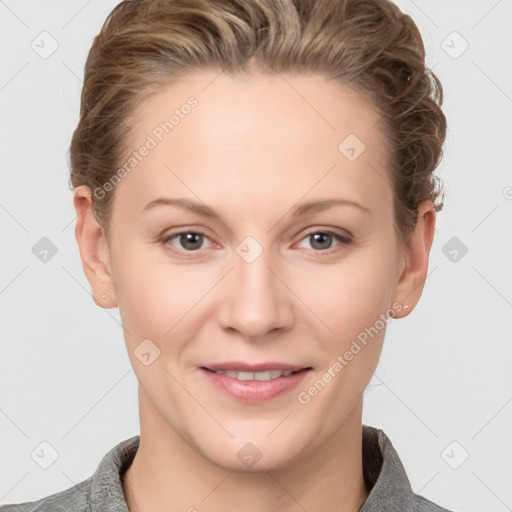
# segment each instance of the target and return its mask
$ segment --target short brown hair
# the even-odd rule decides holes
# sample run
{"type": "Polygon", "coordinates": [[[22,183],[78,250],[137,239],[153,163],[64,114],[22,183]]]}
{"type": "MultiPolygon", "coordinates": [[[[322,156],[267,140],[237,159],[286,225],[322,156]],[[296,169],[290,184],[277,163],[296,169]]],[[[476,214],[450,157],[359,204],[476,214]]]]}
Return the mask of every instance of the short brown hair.
{"type": "MultiPolygon", "coordinates": [[[[79,123],[73,135],[70,149],[71,181],[72,186],[87,185],[93,190],[103,186],[114,174],[123,159],[124,145],[130,132],[127,120],[141,100],[191,70],[216,69],[235,74],[247,72],[249,61],[257,63],[259,69],[272,73],[291,72],[318,73],[349,87],[368,98],[381,117],[380,127],[390,143],[391,173],[394,190],[395,225],[404,238],[416,222],[419,203],[431,198],[437,211],[442,208],[442,193],[439,179],[432,174],[441,159],[446,130],[446,120],[441,108],[443,97],[442,86],[435,74],[425,66],[425,49],[418,29],[413,21],[388,0],[125,0],[113,9],[93,43],[86,62],[79,123]]],[[[109,193],[100,199],[93,194],[93,212],[108,236],[113,193],[109,193]]]]}

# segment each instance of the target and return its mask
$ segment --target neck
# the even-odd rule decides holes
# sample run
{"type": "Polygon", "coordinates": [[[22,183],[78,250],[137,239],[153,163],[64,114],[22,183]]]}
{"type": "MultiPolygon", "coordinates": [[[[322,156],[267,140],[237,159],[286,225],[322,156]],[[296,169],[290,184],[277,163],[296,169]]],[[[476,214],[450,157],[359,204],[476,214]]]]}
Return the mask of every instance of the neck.
{"type": "Polygon", "coordinates": [[[354,408],[338,431],[290,465],[276,470],[255,472],[236,472],[223,469],[202,456],[176,432],[157,428],[157,422],[150,421],[154,413],[141,403],[141,430],[139,447],[132,463],[123,476],[123,487],[130,512],[185,512],[209,511],[214,512],[289,512],[301,509],[311,512],[330,510],[338,512],[358,512],[368,496],[370,490],[365,486],[362,467],[362,401],[354,408]]]}

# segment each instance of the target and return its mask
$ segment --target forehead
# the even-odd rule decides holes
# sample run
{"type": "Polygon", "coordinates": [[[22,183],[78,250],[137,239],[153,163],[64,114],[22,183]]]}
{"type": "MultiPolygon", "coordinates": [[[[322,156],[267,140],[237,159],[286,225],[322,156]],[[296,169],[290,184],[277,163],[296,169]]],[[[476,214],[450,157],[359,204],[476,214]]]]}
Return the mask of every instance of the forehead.
{"type": "Polygon", "coordinates": [[[148,201],[165,192],[195,192],[221,199],[228,197],[234,202],[241,197],[254,197],[264,203],[266,198],[279,195],[284,202],[294,203],[312,190],[323,193],[336,187],[352,199],[370,203],[386,189],[386,142],[379,129],[379,115],[365,99],[351,89],[320,76],[293,74],[255,74],[240,78],[213,71],[190,74],[161,89],[140,103],[132,116],[128,154],[149,144],[151,148],[119,186],[116,195],[124,188],[136,191],[139,198],[148,201]]]}

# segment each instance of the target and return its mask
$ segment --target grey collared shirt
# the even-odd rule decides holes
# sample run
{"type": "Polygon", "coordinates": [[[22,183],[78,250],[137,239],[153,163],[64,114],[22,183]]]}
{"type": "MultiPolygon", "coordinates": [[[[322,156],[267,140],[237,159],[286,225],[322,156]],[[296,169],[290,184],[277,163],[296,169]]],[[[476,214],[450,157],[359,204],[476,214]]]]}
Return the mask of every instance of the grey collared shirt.
{"type": "MultiPolygon", "coordinates": [[[[0,512],[129,512],[123,490],[121,476],[131,463],[139,446],[140,436],[134,436],[118,444],[104,456],[94,474],[86,480],[68,489],[36,501],[17,504],[0,505],[0,512]]],[[[413,492],[404,468],[390,440],[382,430],[363,424],[363,466],[364,478],[371,488],[371,492],[359,512],[451,512],[413,492]]]]}

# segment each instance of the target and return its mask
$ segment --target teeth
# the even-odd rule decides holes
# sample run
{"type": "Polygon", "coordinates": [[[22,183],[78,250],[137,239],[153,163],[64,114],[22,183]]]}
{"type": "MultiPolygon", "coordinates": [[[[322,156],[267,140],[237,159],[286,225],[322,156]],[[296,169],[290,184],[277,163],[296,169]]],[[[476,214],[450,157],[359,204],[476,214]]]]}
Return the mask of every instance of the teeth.
{"type": "Polygon", "coordinates": [[[228,376],[228,377],[243,381],[255,380],[260,381],[266,381],[288,376],[292,374],[293,372],[289,370],[271,370],[260,372],[231,371],[216,371],[215,373],[228,376]]]}

